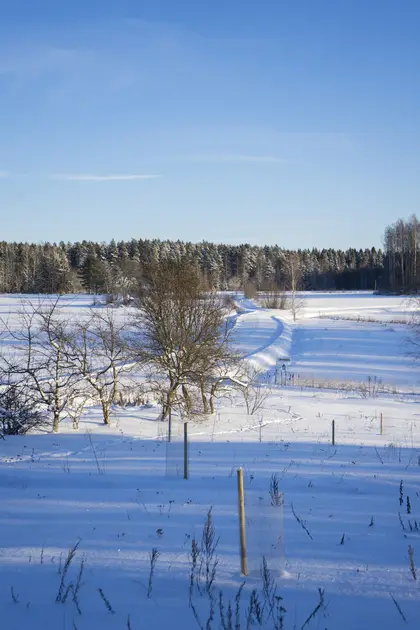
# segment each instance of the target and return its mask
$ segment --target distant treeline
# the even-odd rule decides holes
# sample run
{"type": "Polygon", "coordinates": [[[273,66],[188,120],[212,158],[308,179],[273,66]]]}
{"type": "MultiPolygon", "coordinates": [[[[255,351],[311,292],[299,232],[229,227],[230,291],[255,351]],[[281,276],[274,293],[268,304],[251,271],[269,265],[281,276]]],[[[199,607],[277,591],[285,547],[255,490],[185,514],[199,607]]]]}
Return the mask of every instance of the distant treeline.
{"type": "MultiPolygon", "coordinates": [[[[100,243],[87,241],[55,244],[0,243],[0,291],[10,293],[68,293],[82,291],[97,293],[130,292],[138,283],[146,266],[155,265],[161,261],[182,259],[199,268],[209,287],[221,290],[238,290],[251,283],[259,290],[287,288],[287,268],[291,257],[299,266],[300,288],[310,290],[359,290],[380,288],[398,290],[409,278],[409,262],[393,248],[391,257],[374,248],[361,250],[310,249],[291,251],[275,246],[228,245],[205,242],[196,244],[177,241],[141,240],[127,241],[100,243]]],[[[411,269],[415,263],[410,259],[411,269]]]]}

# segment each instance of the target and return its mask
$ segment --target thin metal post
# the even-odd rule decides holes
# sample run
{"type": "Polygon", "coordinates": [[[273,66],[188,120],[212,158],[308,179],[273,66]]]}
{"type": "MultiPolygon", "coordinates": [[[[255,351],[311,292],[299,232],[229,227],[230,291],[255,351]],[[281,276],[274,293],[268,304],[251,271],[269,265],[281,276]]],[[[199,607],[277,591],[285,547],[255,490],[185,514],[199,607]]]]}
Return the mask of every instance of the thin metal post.
{"type": "Polygon", "coordinates": [[[241,566],[241,571],[244,576],[248,576],[247,550],[246,547],[246,533],[245,510],[244,488],[243,475],[243,469],[239,468],[237,471],[238,491],[238,509],[239,513],[240,535],[240,544],[241,566]]]}
{"type": "Polygon", "coordinates": [[[381,411],[380,416],[380,434],[383,435],[383,414],[381,411]]]}
{"type": "Polygon", "coordinates": [[[189,477],[189,472],[188,451],[188,424],[186,421],[184,424],[184,479],[188,479],[189,477]]]}
{"type": "Polygon", "coordinates": [[[332,420],[332,445],[335,446],[335,420],[332,420]]]}
{"type": "Polygon", "coordinates": [[[168,431],[168,441],[171,442],[172,424],[172,419],[171,410],[171,406],[169,409],[169,414],[168,431]]]}

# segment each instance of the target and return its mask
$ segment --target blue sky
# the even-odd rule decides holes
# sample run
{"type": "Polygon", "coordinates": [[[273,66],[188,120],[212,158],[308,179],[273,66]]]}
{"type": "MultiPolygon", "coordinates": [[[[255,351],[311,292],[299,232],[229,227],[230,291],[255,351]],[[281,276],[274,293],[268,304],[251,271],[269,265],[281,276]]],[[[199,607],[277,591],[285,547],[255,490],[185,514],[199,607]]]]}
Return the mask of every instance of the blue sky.
{"type": "Polygon", "coordinates": [[[420,2],[413,0],[106,0],[0,0],[0,194],[1,240],[55,241],[155,238],[279,245],[286,247],[364,247],[381,244],[384,227],[398,218],[420,210],[420,37],[420,2]]]}

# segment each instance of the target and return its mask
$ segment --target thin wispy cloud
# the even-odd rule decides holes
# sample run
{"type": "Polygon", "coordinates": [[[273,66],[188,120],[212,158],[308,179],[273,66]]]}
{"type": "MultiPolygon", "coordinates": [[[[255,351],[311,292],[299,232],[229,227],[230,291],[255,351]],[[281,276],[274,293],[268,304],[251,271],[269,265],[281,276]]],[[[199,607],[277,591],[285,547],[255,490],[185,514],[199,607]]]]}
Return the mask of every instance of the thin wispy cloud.
{"type": "Polygon", "coordinates": [[[10,173],[8,171],[4,170],[0,170],[0,179],[5,179],[10,177],[10,173]]]}
{"type": "Polygon", "coordinates": [[[248,164],[279,164],[286,163],[285,159],[277,156],[265,155],[239,154],[215,154],[213,155],[196,155],[183,158],[183,161],[209,163],[224,163],[241,164],[239,163],[248,164]]]}
{"type": "Polygon", "coordinates": [[[50,176],[52,179],[64,181],[78,181],[95,182],[118,181],[151,180],[161,176],[157,174],[109,174],[105,175],[91,174],[54,174],[50,176]]]}

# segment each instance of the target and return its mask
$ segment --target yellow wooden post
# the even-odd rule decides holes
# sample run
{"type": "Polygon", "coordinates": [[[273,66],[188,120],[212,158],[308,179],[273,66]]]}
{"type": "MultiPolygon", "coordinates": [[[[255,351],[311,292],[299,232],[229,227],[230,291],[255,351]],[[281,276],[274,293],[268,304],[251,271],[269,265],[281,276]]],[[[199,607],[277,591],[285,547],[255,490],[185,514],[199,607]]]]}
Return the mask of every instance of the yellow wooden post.
{"type": "Polygon", "coordinates": [[[244,485],[243,478],[243,469],[239,468],[237,472],[238,488],[238,509],[239,513],[240,535],[240,543],[241,565],[241,571],[244,576],[248,576],[247,550],[246,547],[246,534],[245,511],[244,485]]]}

